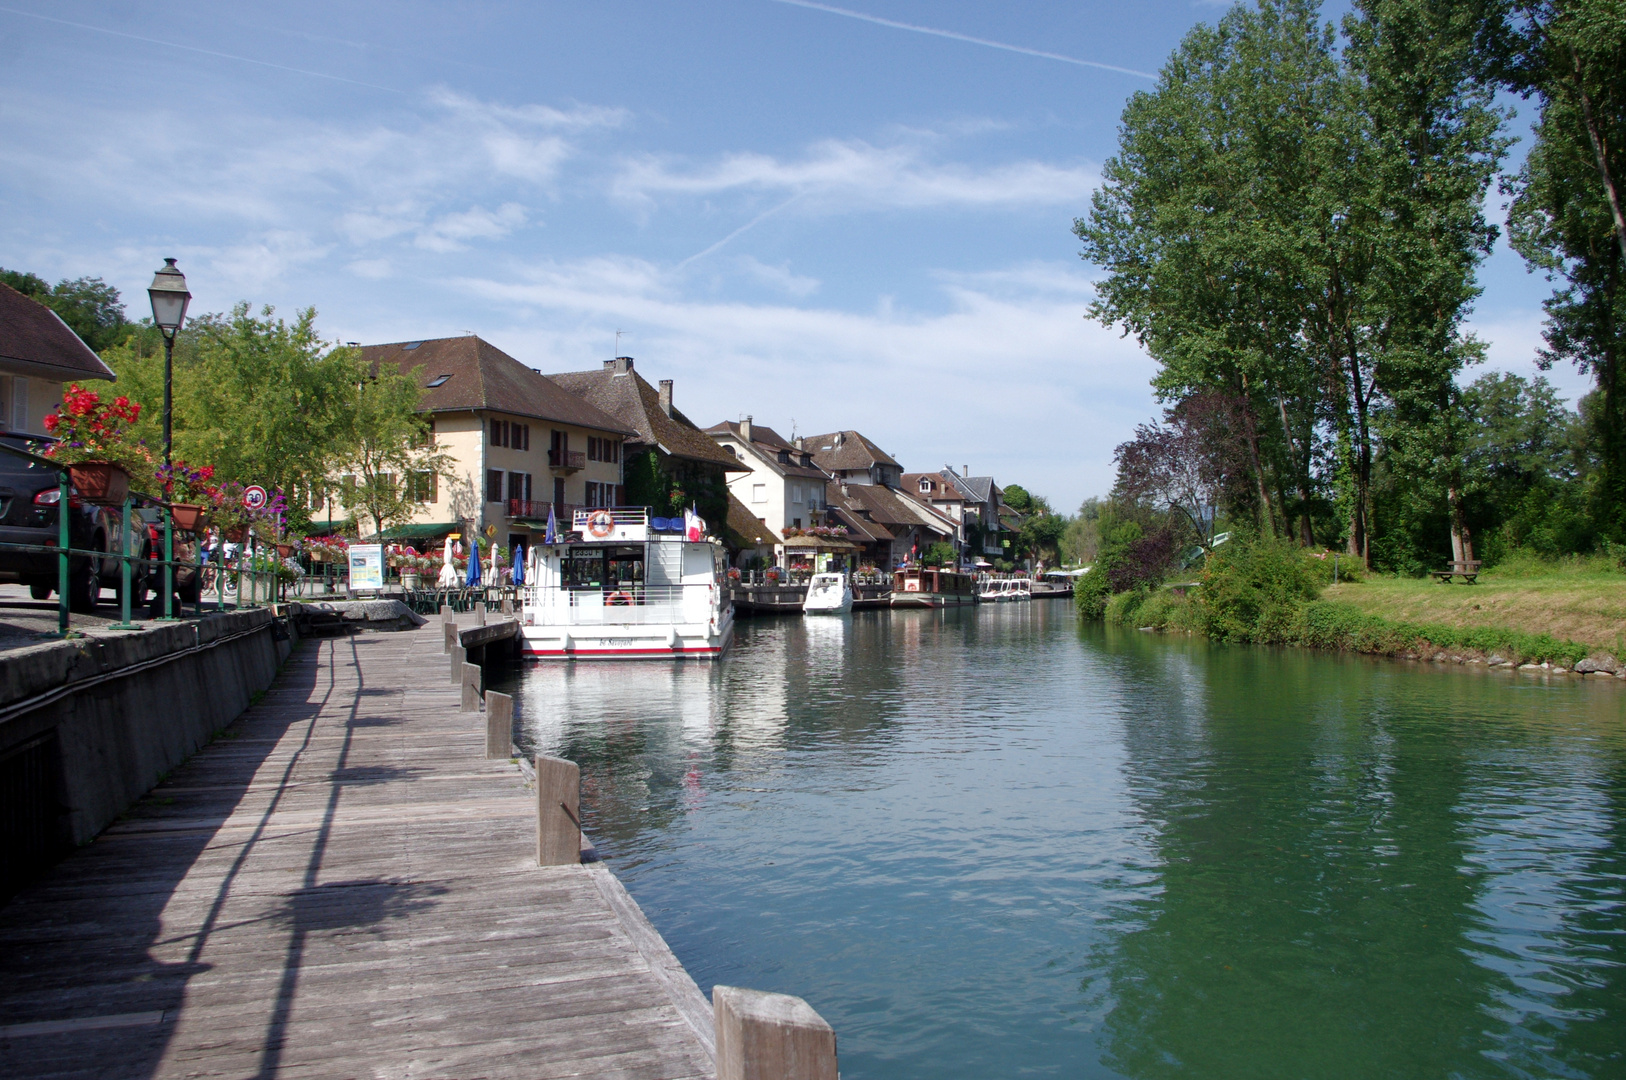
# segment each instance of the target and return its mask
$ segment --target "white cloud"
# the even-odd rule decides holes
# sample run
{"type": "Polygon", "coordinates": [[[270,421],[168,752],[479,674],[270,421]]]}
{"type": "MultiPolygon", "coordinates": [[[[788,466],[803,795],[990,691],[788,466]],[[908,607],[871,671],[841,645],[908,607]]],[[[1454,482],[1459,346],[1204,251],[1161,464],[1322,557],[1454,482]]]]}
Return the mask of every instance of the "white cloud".
{"type": "Polygon", "coordinates": [[[750,278],[797,299],[803,299],[817,292],[821,284],[817,278],[794,274],[786,263],[776,266],[766,264],[752,256],[741,256],[732,261],[750,278]]]}
{"type": "Polygon", "coordinates": [[[381,280],[392,276],[393,272],[392,264],[388,260],[382,259],[358,260],[350,263],[347,267],[356,277],[372,280],[381,280]]]}
{"type": "Polygon", "coordinates": [[[480,239],[499,239],[524,224],[527,217],[525,209],[517,203],[504,203],[496,212],[475,207],[463,212],[444,215],[419,233],[415,244],[428,250],[442,252],[460,250],[467,246],[465,241],[480,239]]]}
{"type": "Polygon", "coordinates": [[[646,203],[661,195],[709,196],[727,192],[772,192],[812,196],[825,205],[913,208],[952,206],[984,207],[1050,205],[1082,206],[1099,180],[1096,169],[1024,160],[983,168],[927,160],[921,148],[908,143],[881,148],[861,141],[823,140],[793,161],[756,153],[735,153],[707,165],[687,167],[669,158],[646,157],[626,163],[614,186],[615,195],[635,203],[646,203]]]}
{"type": "Polygon", "coordinates": [[[892,303],[867,313],[813,307],[688,299],[676,288],[674,273],[637,259],[597,259],[574,263],[543,263],[511,278],[465,278],[459,284],[469,295],[518,320],[486,334],[521,359],[546,371],[582,369],[609,355],[613,328],[629,329],[632,352],[649,378],[675,378],[681,407],[702,425],[749,412],[765,423],[808,431],[861,429],[911,468],[937,468],[949,461],[1031,486],[1067,506],[1110,487],[1112,449],[1124,434],[1155,411],[1149,386],[1152,364],[1134,343],[1083,318],[1084,299],[1068,275],[1049,275],[1047,289],[1022,292],[1009,284],[1035,272],[1031,266],[1007,272],[1001,296],[963,279],[944,291],[949,306],[938,312],[910,311],[892,303]]]}

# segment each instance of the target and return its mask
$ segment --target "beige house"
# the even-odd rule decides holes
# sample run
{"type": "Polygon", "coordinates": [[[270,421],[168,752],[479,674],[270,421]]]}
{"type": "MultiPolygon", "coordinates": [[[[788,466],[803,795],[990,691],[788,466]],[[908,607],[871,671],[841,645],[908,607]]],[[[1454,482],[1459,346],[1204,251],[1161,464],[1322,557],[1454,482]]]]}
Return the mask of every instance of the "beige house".
{"type": "Polygon", "coordinates": [[[802,445],[793,445],[765,425],[755,425],[751,416],[740,422],[723,422],[705,431],[749,471],[729,476],[729,491],[783,542],[786,527],[798,530],[824,524],[826,483],[832,479],[814,464],[811,452],[802,445]]]}
{"type": "Polygon", "coordinates": [[[42,420],[61,400],[64,383],[114,380],[114,373],[49,307],[0,283],[0,431],[37,436],[46,435],[42,420]]]}
{"type": "Polygon", "coordinates": [[[495,525],[497,542],[509,547],[541,541],[551,508],[561,531],[568,530],[576,508],[619,505],[623,483],[622,442],[633,433],[617,420],[475,335],[366,346],[360,352],[369,365],[391,365],[406,373],[417,371],[435,445],[454,460],[450,477],[423,474],[409,480],[420,508],[408,525],[385,530],[383,538],[430,542],[473,525],[482,534],[495,525]]]}

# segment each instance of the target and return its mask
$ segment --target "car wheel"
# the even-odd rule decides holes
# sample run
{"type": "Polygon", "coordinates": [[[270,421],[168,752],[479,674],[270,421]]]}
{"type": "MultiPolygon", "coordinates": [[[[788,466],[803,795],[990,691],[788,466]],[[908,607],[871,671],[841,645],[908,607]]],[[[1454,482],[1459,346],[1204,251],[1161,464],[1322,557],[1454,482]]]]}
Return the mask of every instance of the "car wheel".
{"type": "Polygon", "coordinates": [[[101,584],[99,575],[94,564],[87,559],[82,565],[70,568],[68,599],[70,610],[77,613],[86,614],[93,612],[100,600],[101,584]]]}
{"type": "Polygon", "coordinates": [[[52,585],[46,582],[32,582],[29,587],[32,599],[39,601],[48,600],[54,591],[52,585]]]}

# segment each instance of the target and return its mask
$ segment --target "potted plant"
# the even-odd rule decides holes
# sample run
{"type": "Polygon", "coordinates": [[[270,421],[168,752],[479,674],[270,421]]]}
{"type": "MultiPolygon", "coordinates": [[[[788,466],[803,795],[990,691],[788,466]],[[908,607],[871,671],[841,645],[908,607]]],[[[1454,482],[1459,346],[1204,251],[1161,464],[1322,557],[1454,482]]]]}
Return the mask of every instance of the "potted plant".
{"type": "Polygon", "coordinates": [[[176,528],[186,531],[197,531],[207,524],[205,507],[212,504],[214,468],[210,466],[192,466],[183,461],[178,461],[169,466],[159,466],[153,474],[170,502],[171,515],[176,528]]]}
{"type": "Polygon", "coordinates": [[[83,501],[103,505],[122,505],[128,493],[131,474],[145,474],[151,466],[152,455],[143,442],[133,437],[132,430],[142,408],[123,395],[104,403],[98,394],[71,383],[55,411],[44,418],[44,428],[57,440],[39,449],[42,455],[67,467],[74,490],[83,501]]]}

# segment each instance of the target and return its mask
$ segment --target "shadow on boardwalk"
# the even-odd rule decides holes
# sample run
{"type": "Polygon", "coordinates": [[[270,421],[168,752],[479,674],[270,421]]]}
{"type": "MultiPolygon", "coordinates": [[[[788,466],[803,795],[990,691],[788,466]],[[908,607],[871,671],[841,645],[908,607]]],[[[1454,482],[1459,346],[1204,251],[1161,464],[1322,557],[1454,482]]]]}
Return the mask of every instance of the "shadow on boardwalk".
{"type": "Polygon", "coordinates": [[[698,1077],[712,1074],[710,1056],[673,1004],[670,971],[657,976],[592,876],[603,869],[535,866],[534,801],[512,764],[485,761],[483,724],[457,712],[456,690],[446,684],[439,627],[304,643],[263,699],[92,844],[74,854],[0,913],[0,1075],[11,1077],[353,1076],[555,1076],[698,1077]]]}

